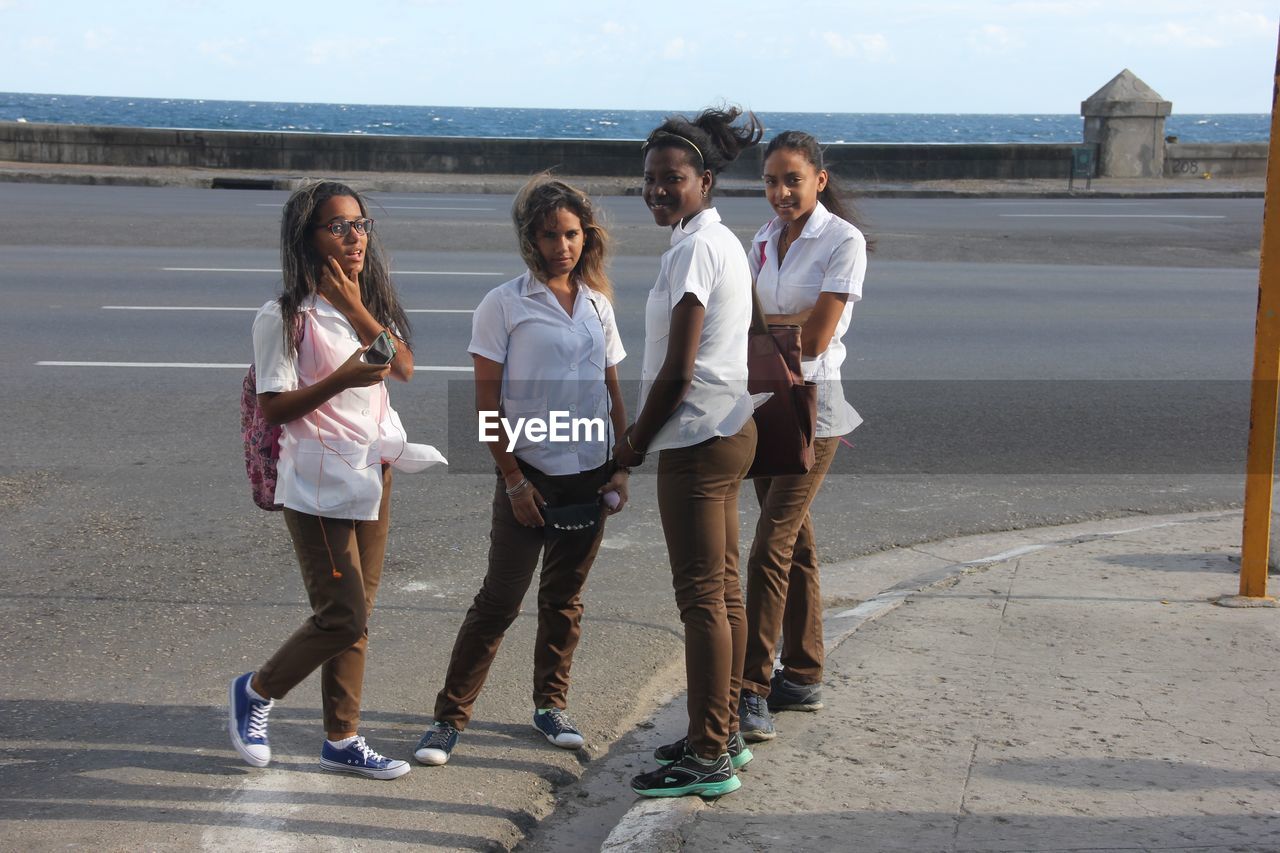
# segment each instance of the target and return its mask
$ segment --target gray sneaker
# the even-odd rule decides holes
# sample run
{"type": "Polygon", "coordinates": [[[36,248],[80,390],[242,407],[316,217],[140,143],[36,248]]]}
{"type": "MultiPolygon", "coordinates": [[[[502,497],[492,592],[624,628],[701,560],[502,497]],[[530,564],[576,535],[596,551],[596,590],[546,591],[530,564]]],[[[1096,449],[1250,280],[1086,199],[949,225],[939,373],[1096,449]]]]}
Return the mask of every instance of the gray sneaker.
{"type": "Polygon", "coordinates": [[[816,711],[823,708],[821,684],[804,685],[793,682],[785,678],[781,669],[775,670],[770,680],[770,693],[767,699],[768,711],[775,713],[782,711],[816,711]]]}
{"type": "Polygon", "coordinates": [[[424,733],[415,749],[414,756],[419,763],[432,766],[440,766],[445,764],[449,761],[452,752],[458,741],[460,732],[450,723],[436,720],[424,733]]]}
{"type": "Polygon", "coordinates": [[[777,734],[764,698],[745,690],[741,692],[738,712],[740,724],[739,732],[744,740],[753,743],[773,739],[777,734]]]}

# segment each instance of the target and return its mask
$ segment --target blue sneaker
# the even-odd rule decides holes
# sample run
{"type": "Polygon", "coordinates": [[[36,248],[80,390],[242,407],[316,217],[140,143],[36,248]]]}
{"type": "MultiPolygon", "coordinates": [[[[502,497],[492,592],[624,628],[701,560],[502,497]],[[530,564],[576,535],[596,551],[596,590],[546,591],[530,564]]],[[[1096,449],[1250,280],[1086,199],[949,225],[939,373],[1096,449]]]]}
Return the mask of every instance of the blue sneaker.
{"type": "Polygon", "coordinates": [[[410,766],[406,761],[389,759],[372,750],[361,736],[357,736],[345,747],[340,749],[333,746],[326,740],[323,745],[320,760],[320,768],[328,771],[352,773],[374,779],[388,780],[397,778],[409,772],[410,766]]]}
{"type": "Polygon", "coordinates": [[[447,763],[459,738],[459,731],[452,725],[446,722],[436,721],[422,736],[414,752],[415,759],[420,763],[432,766],[439,766],[447,763]]]}
{"type": "Polygon", "coordinates": [[[265,701],[253,698],[247,692],[253,673],[249,672],[233,679],[229,687],[229,733],[233,746],[246,763],[255,767],[266,767],[272,758],[268,739],[268,716],[273,704],[272,700],[265,701]]]}
{"type": "Polygon", "coordinates": [[[803,685],[790,681],[783,676],[783,670],[775,670],[770,680],[770,693],[767,699],[768,710],[775,713],[783,710],[812,712],[823,708],[821,684],[803,685]]]}
{"type": "Polygon", "coordinates": [[[739,732],[747,742],[758,742],[774,739],[776,733],[769,710],[766,706],[766,700],[759,695],[743,690],[740,695],[739,710],[739,732]]]}
{"type": "MultiPolygon", "coordinates": [[[[728,739],[727,750],[733,770],[739,770],[753,759],[753,754],[746,744],[740,732],[736,732],[728,739]]],[[[687,736],[675,742],[658,747],[653,754],[658,763],[665,766],[679,761],[687,750],[687,736]]]]}
{"type": "Polygon", "coordinates": [[[564,749],[577,749],[583,746],[584,739],[580,732],[572,723],[563,709],[553,708],[537,710],[533,717],[534,728],[544,735],[549,742],[564,749]]]}

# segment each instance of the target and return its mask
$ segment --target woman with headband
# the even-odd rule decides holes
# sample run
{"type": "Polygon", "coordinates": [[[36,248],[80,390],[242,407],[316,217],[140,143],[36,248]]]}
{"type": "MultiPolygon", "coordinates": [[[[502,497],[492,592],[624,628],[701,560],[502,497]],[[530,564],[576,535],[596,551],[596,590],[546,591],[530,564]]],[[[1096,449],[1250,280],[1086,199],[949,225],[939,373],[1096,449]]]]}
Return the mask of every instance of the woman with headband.
{"type": "Polygon", "coordinates": [[[644,145],[643,197],[657,224],[671,229],[671,248],[663,255],[657,281],[649,294],[639,414],[614,451],[620,465],[640,465],[649,453],[656,455],[658,504],[672,570],[675,597],[684,627],[689,722],[686,736],[655,751],[659,767],[632,779],[632,789],[642,796],[722,795],[741,787],[735,771],[752,758],[737,732],[736,703],[745,642],[745,617],[737,570],[738,493],[754,456],[756,440],[752,401],[747,390],[747,339],[752,307],[750,267],[740,242],[722,222],[711,200],[717,174],[763,134],[754,114],[738,125],[741,109],[706,110],[691,120],[682,116],[671,117],[650,134],[644,145]]]}

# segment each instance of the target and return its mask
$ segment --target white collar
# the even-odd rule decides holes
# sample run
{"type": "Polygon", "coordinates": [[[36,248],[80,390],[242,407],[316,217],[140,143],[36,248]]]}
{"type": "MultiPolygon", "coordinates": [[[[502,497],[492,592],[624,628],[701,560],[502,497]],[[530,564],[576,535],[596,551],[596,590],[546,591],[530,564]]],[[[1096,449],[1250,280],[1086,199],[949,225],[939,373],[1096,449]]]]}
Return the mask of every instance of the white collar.
{"type": "Polygon", "coordinates": [[[689,236],[713,224],[721,222],[721,218],[715,207],[708,207],[689,219],[688,223],[684,225],[677,223],[672,229],[670,245],[675,246],[689,236]]]}
{"type": "MultiPolygon", "coordinates": [[[[808,218],[804,227],[795,240],[813,238],[820,235],[827,225],[835,216],[819,201],[808,218]]],[[[752,241],[754,243],[765,243],[781,233],[784,224],[780,218],[775,217],[759,229],[752,241]]]]}
{"type": "MultiPolygon", "coordinates": [[[[551,296],[553,295],[545,283],[538,279],[531,270],[526,270],[522,278],[519,290],[522,297],[527,297],[537,293],[545,293],[551,296]]],[[[594,303],[598,300],[604,296],[596,292],[579,280],[575,280],[575,302],[579,293],[594,303]]]]}

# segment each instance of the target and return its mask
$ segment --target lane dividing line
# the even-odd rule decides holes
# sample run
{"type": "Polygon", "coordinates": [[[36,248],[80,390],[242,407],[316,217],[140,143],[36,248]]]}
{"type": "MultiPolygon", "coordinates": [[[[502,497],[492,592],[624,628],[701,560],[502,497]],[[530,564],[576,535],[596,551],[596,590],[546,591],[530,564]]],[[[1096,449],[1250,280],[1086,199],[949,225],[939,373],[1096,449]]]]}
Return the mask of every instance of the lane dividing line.
{"type": "Polygon", "coordinates": [[[1074,205],[1079,206],[1086,201],[1090,207],[1150,206],[1159,203],[1158,200],[1112,201],[1092,199],[1064,199],[1060,200],[1044,199],[1034,200],[1025,199],[1021,200],[975,200],[974,204],[980,206],[1055,206],[1074,205]]]}
{"type": "MultiPolygon", "coordinates": [[[[160,271],[173,272],[200,272],[223,273],[273,273],[278,274],[282,271],[278,268],[204,268],[182,267],[162,267],[160,271]]],[[[402,270],[392,270],[392,276],[403,275],[503,277],[508,273],[494,272],[443,271],[402,270]]]]}
{"type": "MultiPolygon", "coordinates": [[[[63,367],[163,369],[231,369],[248,370],[249,363],[130,362],[92,361],[36,361],[35,366],[63,367]]],[[[415,365],[414,371],[454,373],[472,373],[475,369],[471,366],[455,366],[415,365]]]]}
{"type": "Polygon", "coordinates": [[[1228,218],[1224,215],[1157,214],[1078,214],[1056,213],[1002,213],[998,215],[1002,218],[1104,218],[1111,219],[1118,218],[1141,219],[1168,219],[1223,220],[1228,218]]]}
{"type": "MultiPolygon", "coordinates": [[[[460,211],[483,212],[492,212],[498,209],[490,207],[462,207],[440,206],[404,206],[375,204],[376,208],[386,210],[415,210],[438,211],[460,211]]],[[[257,203],[256,206],[265,207],[284,207],[283,203],[257,203]]]]}
{"type": "MultiPolygon", "coordinates": [[[[259,308],[251,307],[195,306],[139,306],[117,305],[103,305],[101,310],[140,311],[194,311],[223,312],[257,312],[259,308]]],[[[473,314],[475,309],[405,309],[406,313],[437,314],[473,314]]]]}

